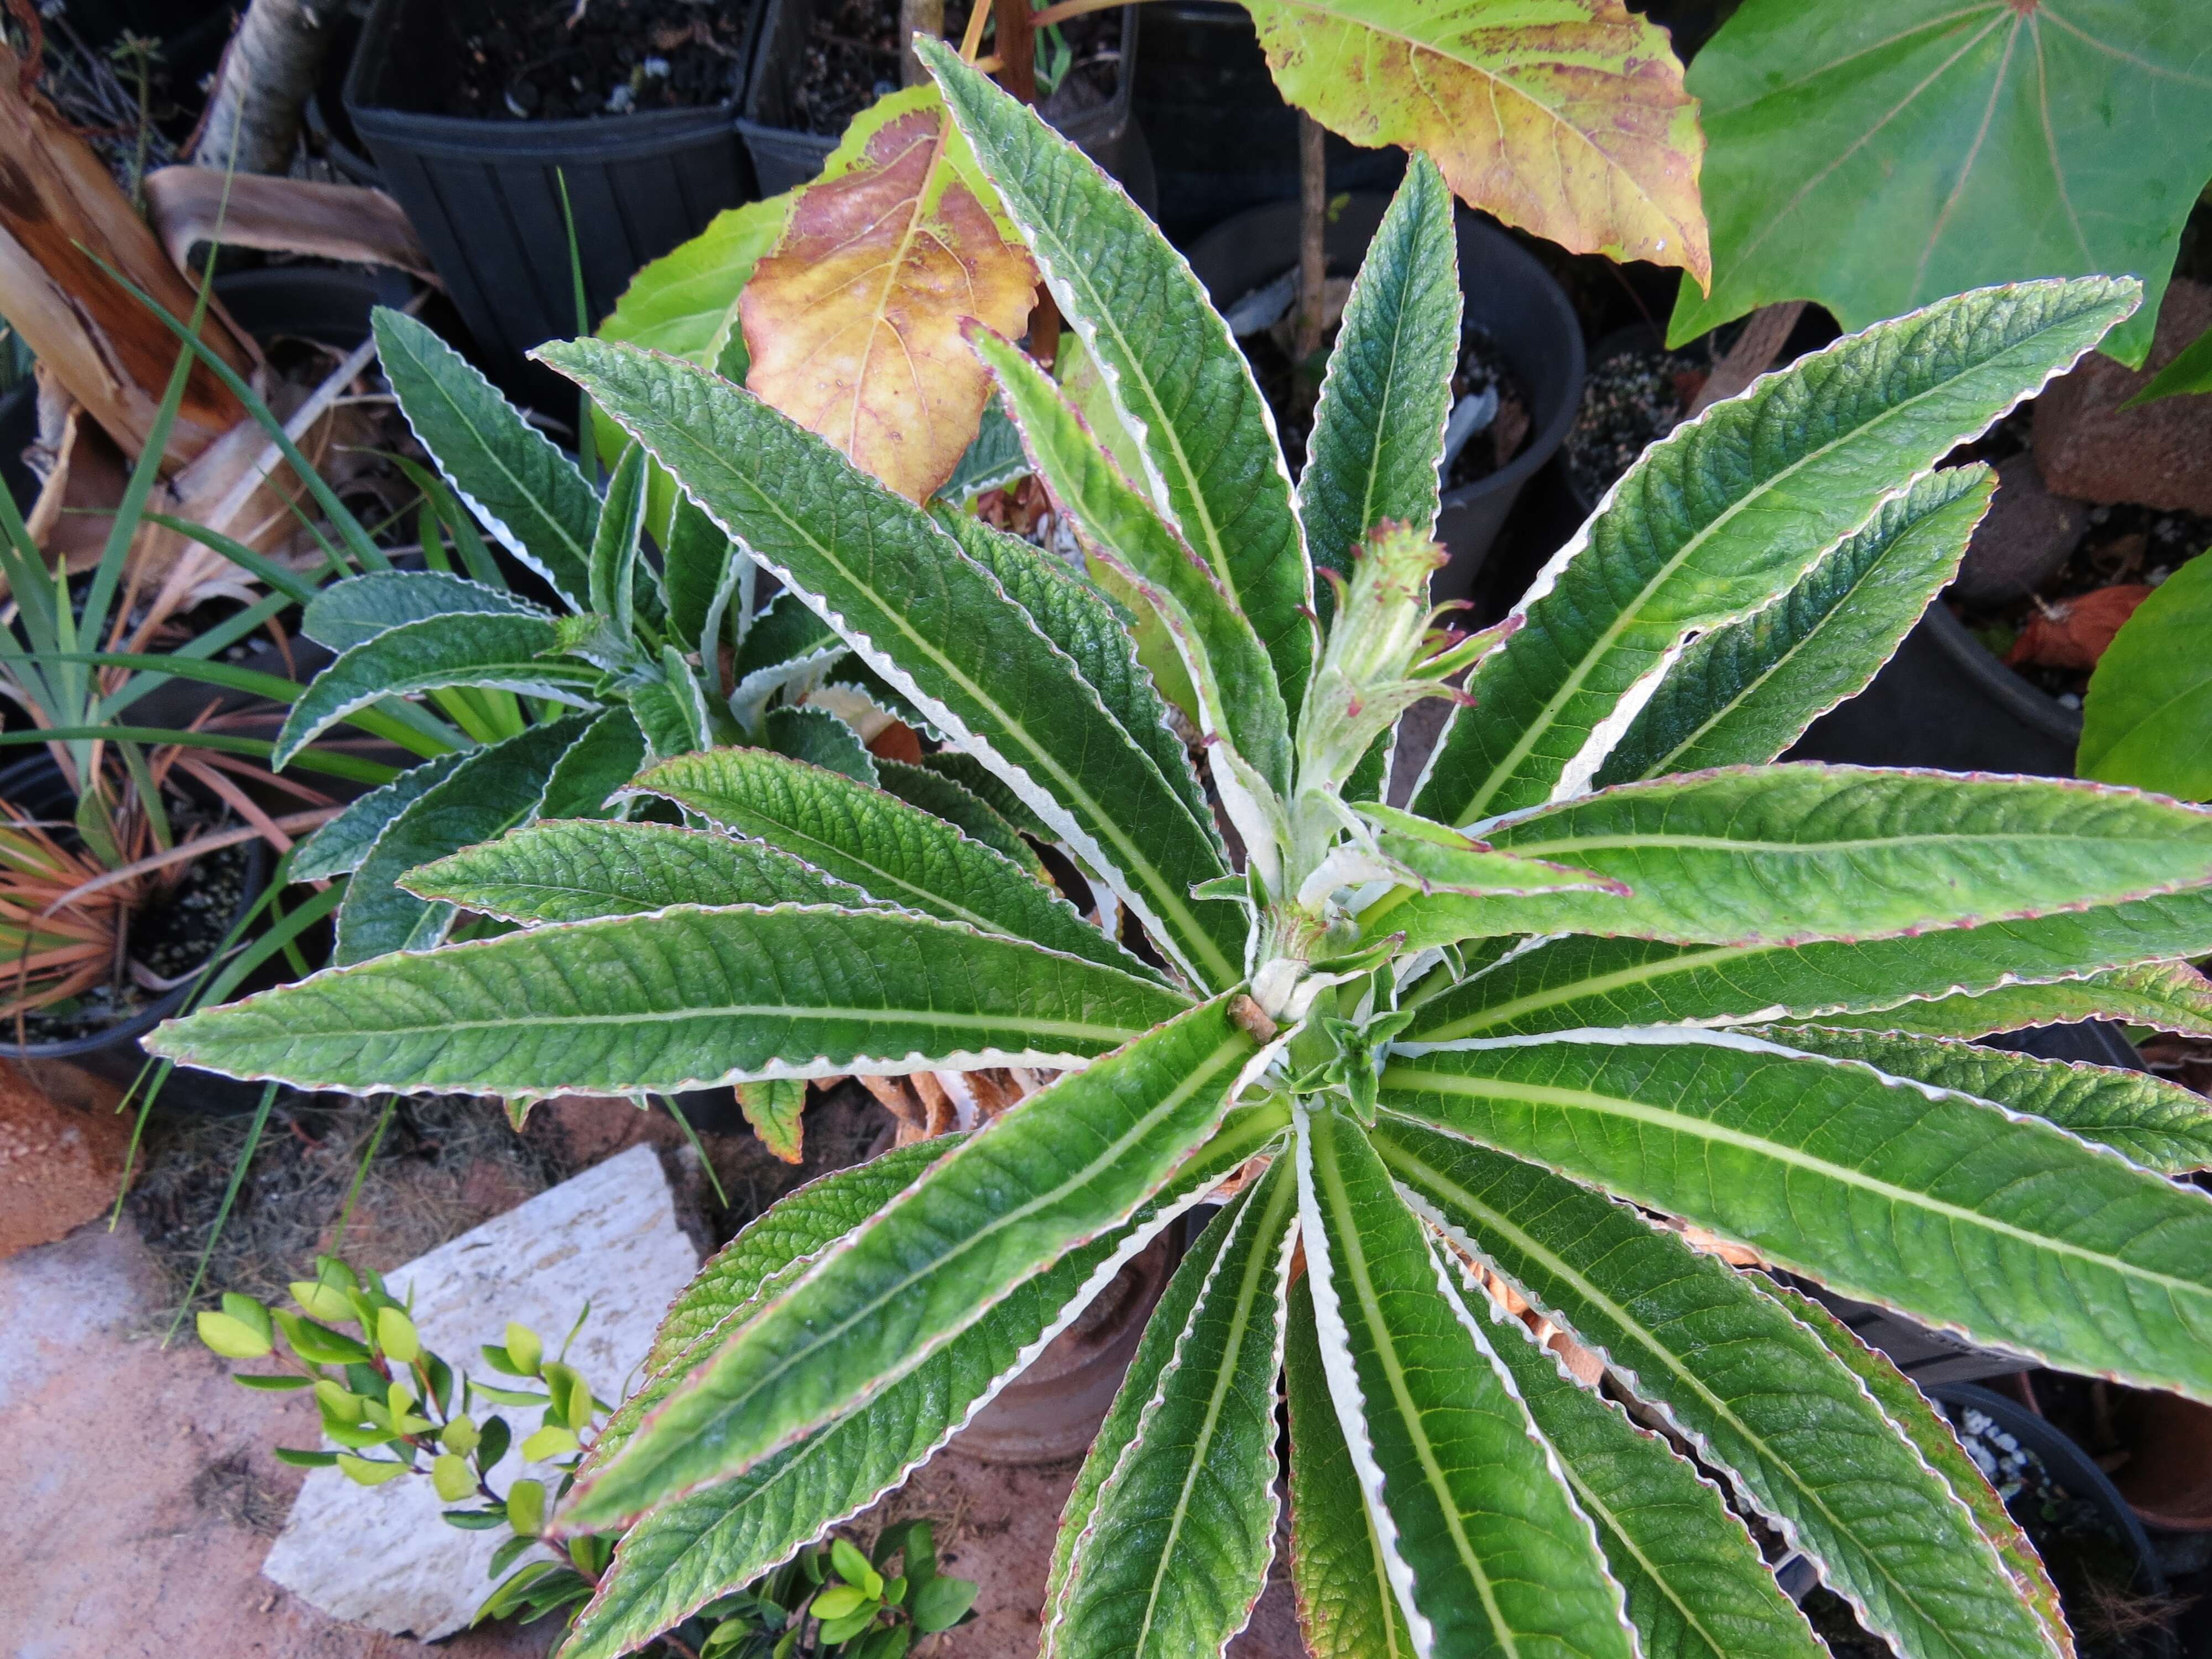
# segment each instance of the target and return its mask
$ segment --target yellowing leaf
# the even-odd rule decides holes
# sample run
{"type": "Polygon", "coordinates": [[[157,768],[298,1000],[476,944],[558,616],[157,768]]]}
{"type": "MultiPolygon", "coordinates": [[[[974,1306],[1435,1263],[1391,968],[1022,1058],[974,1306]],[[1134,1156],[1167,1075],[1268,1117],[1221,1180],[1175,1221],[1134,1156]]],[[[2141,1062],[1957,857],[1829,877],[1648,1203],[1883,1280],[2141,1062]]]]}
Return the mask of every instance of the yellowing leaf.
{"type": "Polygon", "coordinates": [[[1571,248],[1681,266],[1705,283],[1711,274],[1708,236],[1697,185],[1704,144],[1680,67],[1662,29],[1613,0],[1245,0],[1284,96],[1356,144],[1396,143],[1429,152],[1459,198],[1504,220],[1571,248]]]}
{"type": "Polygon", "coordinates": [[[962,163],[934,88],[920,88],[885,99],[854,122],[820,179],[799,192],[776,251],[759,262],[742,298],[743,335],[751,359],[746,384],[765,401],[830,441],[854,462],[912,500],[922,500],[949,477],[978,430],[989,380],[961,334],[963,320],[973,317],[1010,337],[1020,335],[1032,302],[1036,275],[1025,249],[1003,232],[971,167],[962,163]]]}

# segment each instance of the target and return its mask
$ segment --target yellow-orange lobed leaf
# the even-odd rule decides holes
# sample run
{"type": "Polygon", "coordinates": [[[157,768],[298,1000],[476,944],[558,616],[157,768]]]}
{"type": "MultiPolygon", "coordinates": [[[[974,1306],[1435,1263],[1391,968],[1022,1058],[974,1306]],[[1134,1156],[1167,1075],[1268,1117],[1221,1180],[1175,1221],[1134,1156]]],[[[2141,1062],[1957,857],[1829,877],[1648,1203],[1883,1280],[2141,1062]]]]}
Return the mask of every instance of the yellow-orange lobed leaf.
{"type": "Polygon", "coordinates": [[[1663,31],[1614,0],[1527,0],[1502,7],[1494,0],[1247,0],[1273,71],[1285,97],[1356,144],[1401,144],[1429,152],[1462,200],[1570,248],[1681,266],[1706,284],[1711,270],[1709,237],[1698,185],[1705,144],[1681,67],[1663,31]]]}
{"type": "Polygon", "coordinates": [[[962,336],[963,319],[974,317],[1010,337],[1023,332],[1037,278],[1027,250],[1003,237],[989,210],[948,160],[941,108],[921,108],[896,117],[872,136],[849,170],[804,189],[775,251],[760,262],[742,298],[742,325],[751,362],[747,386],[767,402],[833,443],[859,465],[912,500],[923,500],[949,477],[978,430],[989,379],[962,336]]]}

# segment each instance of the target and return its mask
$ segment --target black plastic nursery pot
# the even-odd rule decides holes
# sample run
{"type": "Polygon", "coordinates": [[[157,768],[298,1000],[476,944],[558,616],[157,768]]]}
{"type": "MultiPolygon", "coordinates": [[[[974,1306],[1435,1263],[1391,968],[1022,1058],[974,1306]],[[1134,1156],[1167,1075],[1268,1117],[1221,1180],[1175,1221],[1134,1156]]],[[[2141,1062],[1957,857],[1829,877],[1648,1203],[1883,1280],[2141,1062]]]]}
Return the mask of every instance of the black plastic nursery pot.
{"type": "MultiPolygon", "coordinates": [[[[838,143],[838,134],[817,134],[797,125],[795,96],[817,21],[817,0],[768,0],[738,127],[750,156],[762,197],[774,196],[815,178],[838,143]]],[[[1040,112],[1055,128],[1132,191],[1142,204],[1149,192],[1149,158],[1131,114],[1139,8],[1130,5],[1121,11],[1121,72],[1115,94],[1104,103],[1085,108],[1065,109],[1052,98],[1044,100],[1040,112]]]]}
{"type": "MultiPolygon", "coordinates": [[[[1528,438],[1511,461],[1484,478],[1444,491],[1437,532],[1451,559],[1431,585],[1437,600],[1464,599],[1471,593],[1497,534],[1527,482],[1556,452],[1577,404],[1583,374],[1583,349],[1579,325],[1566,295],[1540,262],[1497,226],[1463,210],[1456,216],[1457,255],[1465,323],[1486,330],[1533,400],[1528,438]]],[[[1188,251],[1191,266],[1217,306],[1226,307],[1291,269],[1297,260],[1300,210],[1296,202],[1278,202],[1241,213],[1202,236],[1188,251]]],[[[1325,231],[1328,268],[1333,277],[1353,275],[1389,203],[1383,195],[1360,193],[1346,198],[1325,231]]]]}
{"type": "MultiPolygon", "coordinates": [[[[732,64],[731,97],[714,105],[583,118],[501,121],[428,112],[441,94],[438,77],[463,50],[450,9],[427,0],[376,0],[346,79],[343,108],[387,189],[401,204],[495,375],[546,392],[554,377],[528,371],[523,355],[543,342],[578,332],[562,186],[573,211],[587,307],[594,321],[610,309],[637,270],[702,231],[716,213],[752,198],[751,168],[732,125],[744,58],[732,64]]],[[[744,26],[748,43],[757,36],[757,3],[744,26]]]]}
{"type": "MultiPolygon", "coordinates": [[[[0,1025],[0,1057],[33,1068],[60,1062],[127,1087],[145,1064],[139,1040],[161,1022],[177,1014],[191,992],[189,983],[161,994],[134,1014],[93,1033],[61,1041],[15,1043],[11,1022],[0,1025]]],[[[75,799],[55,760],[42,749],[0,768],[0,797],[37,820],[68,822],[75,799]]],[[[178,1097],[167,1103],[204,1109],[227,1109],[241,1103],[232,1097],[243,1087],[210,1074],[178,1073],[178,1097]]],[[[234,927],[259,897],[269,876],[266,845],[258,840],[246,842],[240,896],[225,927],[234,927]]]]}
{"type": "Polygon", "coordinates": [[[2104,1471],[2085,1449],[2045,1418],[2011,1398],[1972,1383],[1951,1382],[1926,1389],[1970,1450],[1998,1463],[1993,1483],[2005,1497],[2005,1486],[2021,1480],[2042,1503],[2008,1502],[2054,1579],[2085,1659],[2178,1659],[2181,1648],[2167,1622],[2148,1623],[2109,1633],[2087,1627],[2081,1615],[2102,1611],[2114,1593],[2153,1607],[2168,1595],[2167,1581],[2141,1522],[2104,1471]]]}
{"type": "MultiPolygon", "coordinates": [[[[1162,0],[1145,7],[1134,110],[1151,147],[1158,195],[1158,220],[1168,235],[1181,244],[1244,210],[1271,202],[1296,199],[1299,194],[1298,119],[1272,80],[1250,14],[1229,0],[1162,0]]],[[[1402,173],[1404,156],[1396,148],[1361,149],[1332,133],[1326,139],[1328,181],[1332,192],[1390,190],[1402,173]]]]}

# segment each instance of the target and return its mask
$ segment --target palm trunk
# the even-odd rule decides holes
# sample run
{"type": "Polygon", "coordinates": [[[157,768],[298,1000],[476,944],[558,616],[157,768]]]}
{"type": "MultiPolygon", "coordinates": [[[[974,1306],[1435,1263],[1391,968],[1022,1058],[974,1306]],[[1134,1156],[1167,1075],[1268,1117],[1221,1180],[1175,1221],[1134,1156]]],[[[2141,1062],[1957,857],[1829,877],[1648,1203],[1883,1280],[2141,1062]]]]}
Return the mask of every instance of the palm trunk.
{"type": "Polygon", "coordinates": [[[282,173],[289,170],[298,147],[304,106],[317,84],[333,34],[324,18],[301,0],[254,0],[224,55],[191,159],[198,165],[221,169],[233,165],[241,173],[282,173]]]}

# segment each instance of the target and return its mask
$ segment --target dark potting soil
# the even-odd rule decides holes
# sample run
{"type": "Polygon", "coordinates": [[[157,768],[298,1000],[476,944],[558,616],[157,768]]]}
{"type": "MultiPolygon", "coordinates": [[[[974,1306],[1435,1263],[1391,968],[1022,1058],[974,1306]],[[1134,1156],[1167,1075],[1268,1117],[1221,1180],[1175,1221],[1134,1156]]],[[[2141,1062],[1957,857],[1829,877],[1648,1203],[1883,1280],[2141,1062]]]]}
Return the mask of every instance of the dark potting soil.
{"type": "Polygon", "coordinates": [[[564,119],[625,114],[641,111],[714,105],[735,94],[744,64],[749,8],[738,0],[460,0],[453,31],[462,41],[462,57],[434,112],[484,119],[564,119]]]}
{"type": "MultiPolygon", "coordinates": [[[[249,858],[248,846],[240,843],[217,849],[188,865],[181,882],[165,896],[143,908],[132,917],[128,947],[131,958],[161,981],[174,980],[204,965],[222,945],[244,899],[249,858]]],[[[15,1023],[9,1020],[0,1032],[6,1041],[40,1043],[64,1042],[93,1036],[137,1015],[166,993],[144,988],[126,975],[120,985],[106,982],[78,997],[24,1014],[19,1039],[15,1023]]],[[[171,802],[173,815],[180,820],[186,815],[180,803],[171,802]]]]}
{"type": "Polygon", "coordinates": [[[2136,1589],[2136,1559],[2129,1541],[2098,1505],[2059,1484],[2039,1456],[1979,1410],[1966,1407],[1948,1408],[1959,1439],[2033,1544],[2052,1579],[2083,1659],[2144,1659],[2158,1651],[2155,1631],[2170,1607],[2145,1600],[2136,1589]]]}
{"type": "MultiPolygon", "coordinates": [[[[900,84],[901,37],[897,0],[817,0],[816,16],[793,99],[793,118],[799,129],[826,137],[840,136],[855,114],[900,84]]],[[[1076,18],[1036,36],[1036,51],[1041,104],[1046,117],[1061,118],[1109,101],[1120,83],[1122,23],[1119,12],[1105,11],[1076,18]]],[[[971,8],[954,3],[946,7],[945,35],[957,42],[963,34],[971,8]]]]}
{"type": "Polygon", "coordinates": [[[1706,380],[1711,367],[1701,351],[1668,351],[1648,346],[1616,350],[1589,364],[1580,405],[1563,442],[1563,453],[1574,490],[1582,500],[1594,506],[1651,443],[1666,435],[1683,418],[1706,380]]]}

